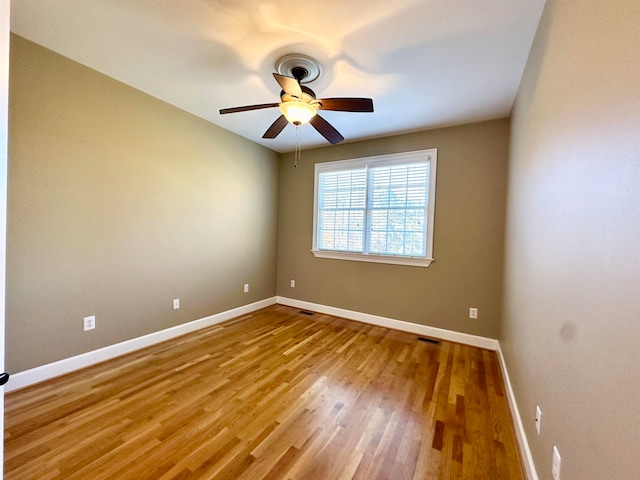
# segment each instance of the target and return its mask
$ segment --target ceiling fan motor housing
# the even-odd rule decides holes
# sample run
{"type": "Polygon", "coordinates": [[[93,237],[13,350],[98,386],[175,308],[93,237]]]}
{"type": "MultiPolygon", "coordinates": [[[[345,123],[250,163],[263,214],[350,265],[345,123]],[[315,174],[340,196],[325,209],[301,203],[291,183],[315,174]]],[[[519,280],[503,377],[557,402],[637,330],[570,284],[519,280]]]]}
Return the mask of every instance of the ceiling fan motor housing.
{"type": "Polygon", "coordinates": [[[302,83],[305,78],[309,76],[309,72],[306,68],[302,67],[294,67],[290,70],[293,76],[298,82],[302,83]]]}

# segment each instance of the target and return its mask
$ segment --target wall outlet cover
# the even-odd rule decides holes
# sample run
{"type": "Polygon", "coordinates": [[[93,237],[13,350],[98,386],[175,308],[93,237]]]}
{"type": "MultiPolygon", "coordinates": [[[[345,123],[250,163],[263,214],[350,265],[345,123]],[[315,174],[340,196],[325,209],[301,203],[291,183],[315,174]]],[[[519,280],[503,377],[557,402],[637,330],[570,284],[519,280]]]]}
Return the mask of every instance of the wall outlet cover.
{"type": "Polygon", "coordinates": [[[83,327],[84,331],[95,329],[96,323],[96,321],[95,316],[89,316],[83,318],[83,327]]]}

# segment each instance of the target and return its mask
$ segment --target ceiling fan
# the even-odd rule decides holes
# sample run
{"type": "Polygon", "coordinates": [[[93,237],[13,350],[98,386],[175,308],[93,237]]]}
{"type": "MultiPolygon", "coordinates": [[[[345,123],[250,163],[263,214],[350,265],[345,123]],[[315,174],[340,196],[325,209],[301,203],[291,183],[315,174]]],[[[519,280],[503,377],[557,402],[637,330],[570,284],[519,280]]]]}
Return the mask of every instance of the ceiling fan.
{"type": "Polygon", "coordinates": [[[281,114],[266,131],[262,138],[269,139],[276,138],[288,123],[298,126],[308,122],[325,138],[332,144],[340,143],[344,138],[333,126],[317,113],[320,110],[325,110],[349,112],[373,112],[373,101],[369,98],[333,98],[317,99],[315,93],[303,84],[317,79],[320,74],[321,70],[316,61],[306,56],[293,54],[279,60],[275,67],[281,72],[272,74],[282,89],[280,93],[281,102],[221,109],[219,114],[225,114],[269,108],[278,107],[281,114]]]}

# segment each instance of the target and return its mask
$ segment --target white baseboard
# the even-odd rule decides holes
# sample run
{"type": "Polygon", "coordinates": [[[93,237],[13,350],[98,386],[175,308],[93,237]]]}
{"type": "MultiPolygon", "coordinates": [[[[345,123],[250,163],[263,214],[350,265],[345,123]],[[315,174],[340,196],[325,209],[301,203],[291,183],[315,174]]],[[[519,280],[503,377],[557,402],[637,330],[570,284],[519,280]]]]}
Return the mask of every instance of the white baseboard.
{"type": "Polygon", "coordinates": [[[478,347],[494,351],[498,350],[499,345],[496,339],[472,335],[439,328],[363,313],[329,306],[278,296],[277,303],[280,304],[313,311],[384,327],[416,334],[478,347]]]}
{"type": "Polygon", "coordinates": [[[173,327],[132,339],[38,367],[11,375],[9,382],[5,386],[5,392],[9,392],[35,384],[110,359],[210,326],[239,316],[247,314],[272,305],[276,304],[276,296],[250,304],[246,305],[173,327]]]}
{"type": "Polygon", "coordinates": [[[280,304],[345,318],[379,326],[390,328],[416,334],[483,348],[497,352],[505,383],[509,406],[513,416],[515,433],[525,469],[525,475],[528,480],[538,480],[537,474],[530,450],[506,367],[505,361],[498,340],[427,326],[412,323],[344,309],[278,296],[276,303],[280,304]]]}
{"type": "Polygon", "coordinates": [[[528,480],[538,480],[537,472],[535,466],[524,429],[521,417],[517,405],[512,387],[507,370],[506,363],[499,344],[497,352],[505,384],[509,406],[513,416],[514,428],[519,448],[523,461],[526,476],[528,480]]]}
{"type": "Polygon", "coordinates": [[[17,390],[116,357],[204,328],[241,316],[275,304],[280,304],[327,314],[375,325],[421,335],[497,351],[504,379],[509,405],[513,415],[517,440],[524,463],[528,480],[538,480],[538,478],[508,374],[505,362],[498,340],[388,318],[284,297],[273,297],[163,330],[99,349],[11,375],[9,382],[5,386],[5,392],[17,390]]]}

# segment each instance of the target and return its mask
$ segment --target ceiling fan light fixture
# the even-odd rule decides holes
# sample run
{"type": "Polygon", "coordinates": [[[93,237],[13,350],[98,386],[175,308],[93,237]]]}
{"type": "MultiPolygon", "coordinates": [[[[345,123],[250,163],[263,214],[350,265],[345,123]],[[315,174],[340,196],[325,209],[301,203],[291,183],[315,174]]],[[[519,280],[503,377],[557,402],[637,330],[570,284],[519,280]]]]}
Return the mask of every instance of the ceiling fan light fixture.
{"type": "Polygon", "coordinates": [[[311,120],[317,113],[316,108],[308,103],[297,101],[285,101],[280,104],[279,107],[280,112],[284,115],[289,122],[295,125],[300,125],[305,124],[311,120]]]}
{"type": "MultiPolygon", "coordinates": [[[[317,112],[323,110],[343,112],[373,112],[373,101],[369,98],[344,97],[338,98],[324,98],[318,99],[312,89],[302,84],[316,79],[321,70],[318,64],[309,57],[298,55],[290,55],[282,58],[276,65],[278,73],[273,72],[273,77],[280,87],[280,103],[260,104],[221,109],[219,114],[224,114],[278,107],[281,114],[265,132],[262,137],[266,139],[275,139],[290,122],[297,127],[308,122],[322,136],[333,145],[345,140],[343,136],[317,112]]],[[[296,128],[297,136],[300,132],[300,128],[296,128]]],[[[298,137],[297,144],[299,149],[300,142],[298,137]]]]}

